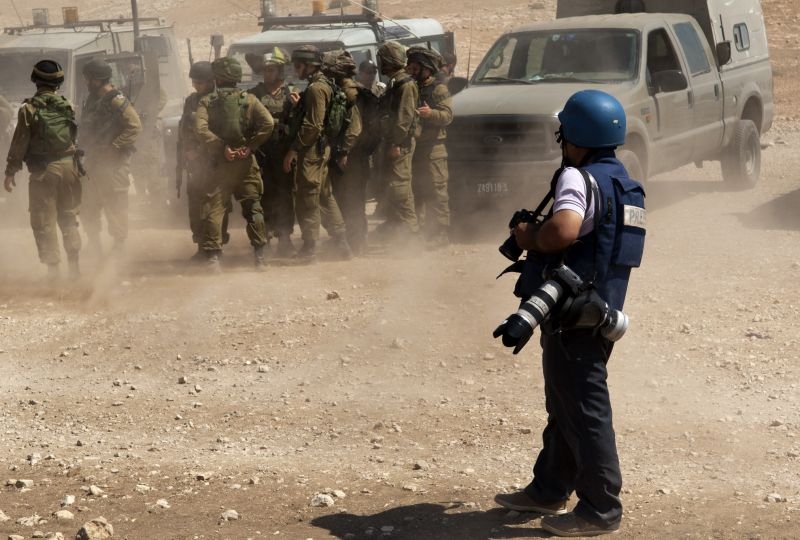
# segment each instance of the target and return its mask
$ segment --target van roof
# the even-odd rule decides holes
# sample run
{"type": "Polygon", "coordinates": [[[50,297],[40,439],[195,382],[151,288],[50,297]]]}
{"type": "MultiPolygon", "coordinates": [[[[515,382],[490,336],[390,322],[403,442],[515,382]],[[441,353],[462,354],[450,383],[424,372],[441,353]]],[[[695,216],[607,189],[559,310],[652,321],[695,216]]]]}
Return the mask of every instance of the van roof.
{"type": "MultiPolygon", "coordinates": [[[[297,44],[335,42],[341,42],[346,46],[372,44],[376,42],[375,34],[372,28],[366,24],[336,26],[335,17],[331,16],[331,24],[305,25],[301,28],[293,27],[273,28],[260,33],[245,37],[235,41],[231,46],[242,45],[256,45],[264,43],[297,44]]],[[[440,23],[433,19],[424,18],[422,19],[403,19],[396,21],[386,21],[383,25],[387,39],[401,39],[443,34],[444,30],[440,23]]]]}
{"type": "MultiPolygon", "coordinates": [[[[116,33],[126,33],[134,31],[131,25],[113,25],[110,30],[106,29],[100,30],[99,28],[76,31],[72,29],[54,29],[25,31],[19,34],[5,34],[0,41],[0,49],[39,49],[62,50],[76,50],[91,44],[103,36],[116,33]]],[[[149,32],[155,30],[166,30],[172,28],[171,26],[152,26],[146,25],[141,27],[140,32],[149,32]]]]}

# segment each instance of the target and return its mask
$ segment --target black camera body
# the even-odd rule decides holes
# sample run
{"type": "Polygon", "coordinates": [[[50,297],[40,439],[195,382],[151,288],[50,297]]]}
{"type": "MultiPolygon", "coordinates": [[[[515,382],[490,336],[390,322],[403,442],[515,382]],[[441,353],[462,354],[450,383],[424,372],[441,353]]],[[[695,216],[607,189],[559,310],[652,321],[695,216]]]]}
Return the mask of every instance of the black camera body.
{"type": "Polygon", "coordinates": [[[592,285],[585,283],[579,275],[563,263],[548,272],[546,281],[521,305],[518,311],[505,319],[492,333],[495,338],[502,336],[503,345],[514,348],[513,353],[517,354],[527,343],[532,336],[535,328],[554,313],[558,316],[561,329],[593,329],[611,341],[617,341],[623,336],[628,327],[629,319],[622,311],[612,309],[599,295],[592,285]]]}
{"type": "MultiPolygon", "coordinates": [[[[512,232],[499,248],[499,252],[508,259],[513,262],[517,262],[524,252],[517,243],[515,235],[512,232]]],[[[513,230],[521,223],[537,223],[540,217],[539,213],[525,209],[521,209],[514,213],[509,223],[509,229],[513,230]]]]}

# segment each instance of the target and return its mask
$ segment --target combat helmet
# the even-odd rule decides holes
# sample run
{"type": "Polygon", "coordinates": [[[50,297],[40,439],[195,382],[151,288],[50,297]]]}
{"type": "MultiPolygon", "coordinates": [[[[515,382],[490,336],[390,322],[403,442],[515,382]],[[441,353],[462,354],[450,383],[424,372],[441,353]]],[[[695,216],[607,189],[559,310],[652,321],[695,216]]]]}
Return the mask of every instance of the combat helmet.
{"type": "Polygon", "coordinates": [[[333,78],[337,80],[345,78],[351,78],[355,76],[356,70],[356,65],[352,56],[348,51],[342,50],[327,51],[323,54],[322,69],[323,73],[328,77],[333,78]]]}
{"type": "Polygon", "coordinates": [[[420,46],[414,46],[409,48],[406,52],[408,62],[414,62],[427,69],[434,75],[441,69],[443,62],[442,56],[436,51],[420,46]]]}
{"type": "Polygon", "coordinates": [[[304,45],[299,48],[294,50],[291,55],[291,62],[304,63],[311,65],[318,66],[322,66],[322,54],[316,46],[312,45],[304,45]]]}
{"type": "Polygon", "coordinates": [[[405,67],[407,60],[405,47],[397,41],[387,41],[377,50],[377,58],[381,61],[381,65],[396,69],[401,69],[405,67]]]}
{"type": "Polygon", "coordinates": [[[100,59],[93,59],[83,66],[82,74],[88,79],[104,81],[110,79],[112,75],[112,68],[108,63],[100,59]]]}
{"type": "Polygon", "coordinates": [[[34,65],[31,75],[31,82],[38,85],[47,86],[57,88],[64,82],[64,72],[61,66],[58,62],[51,60],[41,60],[34,65]]]}
{"type": "Polygon", "coordinates": [[[254,53],[248,53],[244,56],[247,63],[251,68],[254,74],[263,72],[266,67],[270,65],[281,67],[285,66],[288,62],[288,54],[282,49],[276,46],[271,52],[265,53],[262,55],[254,53]]]}
{"type": "Polygon", "coordinates": [[[572,95],[567,101],[562,111],[558,114],[558,118],[561,123],[561,134],[563,139],[577,146],[585,148],[612,148],[624,144],[626,132],[626,117],[624,109],[620,102],[608,93],[597,90],[583,90],[572,95]]]}
{"type": "Polygon", "coordinates": [[[237,83],[241,82],[242,76],[242,71],[241,64],[235,58],[229,57],[219,57],[211,63],[212,71],[216,79],[223,81],[237,83]]]}
{"type": "Polygon", "coordinates": [[[205,61],[199,61],[192,64],[190,68],[189,75],[190,79],[202,81],[213,81],[215,78],[211,62],[205,61]]]}

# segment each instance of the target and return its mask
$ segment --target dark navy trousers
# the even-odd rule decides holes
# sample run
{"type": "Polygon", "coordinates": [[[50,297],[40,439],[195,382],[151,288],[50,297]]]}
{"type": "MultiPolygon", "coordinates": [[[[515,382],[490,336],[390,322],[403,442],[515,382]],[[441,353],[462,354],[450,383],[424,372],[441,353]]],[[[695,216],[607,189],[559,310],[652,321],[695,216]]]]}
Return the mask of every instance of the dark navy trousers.
{"type": "Polygon", "coordinates": [[[615,526],[621,521],[622,507],[619,495],[621,488],[621,477],[613,427],[606,366],[613,343],[600,336],[593,336],[591,330],[570,330],[550,335],[543,333],[541,338],[546,405],[548,421],[542,435],[543,445],[533,469],[534,479],[524,490],[539,502],[549,504],[566,500],[574,490],[578,498],[574,513],[585,520],[600,526],[615,526]]]}

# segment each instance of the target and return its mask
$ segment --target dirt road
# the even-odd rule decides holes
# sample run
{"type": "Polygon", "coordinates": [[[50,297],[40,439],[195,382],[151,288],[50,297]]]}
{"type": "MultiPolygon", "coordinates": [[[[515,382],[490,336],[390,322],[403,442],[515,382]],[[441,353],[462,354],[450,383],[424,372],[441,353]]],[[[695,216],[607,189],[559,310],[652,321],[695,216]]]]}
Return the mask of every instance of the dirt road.
{"type": "MultiPolygon", "coordinates": [[[[136,227],[126,259],[84,263],[85,277],[76,288],[46,286],[27,224],[1,230],[0,276],[0,533],[24,535],[60,531],[70,539],[84,522],[102,515],[114,526],[115,537],[132,539],[247,538],[528,538],[546,536],[535,520],[496,509],[492,495],[527,483],[545,419],[538,347],[533,341],[517,358],[490,337],[493,327],[515,307],[511,278],[494,280],[504,261],[495,249],[504,236],[505,216],[485,225],[484,241],[421,254],[374,250],[367,258],[302,267],[274,263],[266,274],[254,274],[243,230],[236,230],[222,276],[207,276],[185,262],[193,250],[186,230],[136,227]],[[66,495],[74,495],[71,521],[54,517],[66,495]],[[222,520],[227,510],[235,510],[240,519],[222,520]]],[[[624,482],[625,516],[620,538],[797,538],[800,525],[799,301],[800,263],[800,123],[792,108],[797,102],[797,47],[790,38],[797,7],[788,0],[765,2],[775,66],[779,122],[764,139],[762,182],[748,192],[727,189],[716,166],[690,167],[653,179],[648,186],[648,236],[644,266],[634,274],[626,308],[632,320],[630,331],[616,346],[610,366],[610,383],[624,482]]]]}

